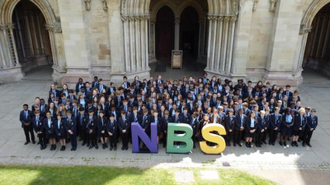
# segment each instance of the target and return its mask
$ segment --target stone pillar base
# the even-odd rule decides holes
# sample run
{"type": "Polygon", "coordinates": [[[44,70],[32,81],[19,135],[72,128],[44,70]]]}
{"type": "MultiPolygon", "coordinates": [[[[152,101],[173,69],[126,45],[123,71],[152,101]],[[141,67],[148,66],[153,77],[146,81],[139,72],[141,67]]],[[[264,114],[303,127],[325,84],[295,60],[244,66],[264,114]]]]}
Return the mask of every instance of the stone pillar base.
{"type": "Polygon", "coordinates": [[[93,75],[94,76],[98,76],[99,79],[102,78],[103,82],[104,85],[109,86],[109,83],[111,78],[111,74],[108,72],[111,71],[111,66],[109,65],[93,65],[91,71],[91,72],[93,75]]]}
{"type": "Polygon", "coordinates": [[[270,71],[266,70],[266,74],[264,75],[263,80],[265,82],[270,82],[271,84],[275,84],[278,86],[279,86],[283,87],[287,85],[291,85],[293,89],[297,88],[303,81],[303,77],[301,76],[302,70],[303,69],[299,69],[298,71],[294,73],[290,71],[285,72],[283,71],[270,71]]]}
{"type": "Polygon", "coordinates": [[[213,77],[211,76],[216,76],[218,79],[219,77],[223,80],[226,79],[230,79],[232,78],[231,74],[224,73],[220,72],[213,71],[206,69],[203,70],[207,73],[208,78],[210,79],[213,77]]]}
{"type": "Polygon", "coordinates": [[[48,63],[46,55],[39,55],[37,56],[36,57],[36,62],[38,66],[50,65],[48,64],[50,63],[48,63]]]}
{"type": "Polygon", "coordinates": [[[63,84],[67,84],[70,89],[74,89],[75,90],[76,83],[77,83],[79,78],[82,78],[84,82],[89,81],[91,84],[92,80],[92,76],[90,73],[89,68],[77,67],[67,67],[67,71],[62,80],[58,82],[60,83],[57,85],[61,86],[63,84]]]}
{"type": "Polygon", "coordinates": [[[116,73],[111,73],[111,81],[115,83],[116,87],[117,86],[121,85],[123,81],[123,77],[126,76],[128,79],[128,81],[133,81],[135,76],[139,76],[140,81],[142,81],[144,79],[149,79],[150,75],[150,69],[148,66],[148,69],[139,71],[128,72],[116,73]]]}
{"type": "Polygon", "coordinates": [[[321,70],[323,71],[321,72],[328,76],[330,76],[330,62],[328,62],[328,64],[323,67],[322,68],[321,70]]]}
{"type": "Polygon", "coordinates": [[[24,72],[23,74],[22,70],[20,66],[18,67],[14,67],[2,69],[0,69],[0,84],[3,83],[18,81],[22,80],[24,76],[24,72]]]}
{"type": "Polygon", "coordinates": [[[65,71],[61,71],[58,66],[54,66],[53,64],[52,69],[53,67],[53,72],[52,76],[53,82],[58,83],[60,83],[65,75],[65,71]]]}

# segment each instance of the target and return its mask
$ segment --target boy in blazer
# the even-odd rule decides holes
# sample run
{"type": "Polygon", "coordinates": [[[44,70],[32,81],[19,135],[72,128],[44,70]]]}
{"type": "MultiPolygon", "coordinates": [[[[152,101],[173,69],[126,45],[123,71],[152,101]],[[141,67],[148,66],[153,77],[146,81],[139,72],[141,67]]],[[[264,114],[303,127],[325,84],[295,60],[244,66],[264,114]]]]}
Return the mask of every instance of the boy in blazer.
{"type": "Polygon", "coordinates": [[[28,105],[26,104],[23,105],[23,109],[20,113],[20,117],[21,127],[23,128],[26,139],[26,143],[25,141],[24,145],[28,145],[26,144],[30,143],[30,135],[31,137],[32,143],[35,144],[35,139],[33,131],[33,126],[31,125],[31,121],[33,117],[33,115],[32,111],[28,110],[28,105]]]}
{"type": "Polygon", "coordinates": [[[114,149],[115,152],[117,149],[117,131],[118,127],[117,122],[114,118],[114,114],[110,114],[109,121],[107,124],[107,132],[109,136],[110,144],[110,151],[114,149]]]}

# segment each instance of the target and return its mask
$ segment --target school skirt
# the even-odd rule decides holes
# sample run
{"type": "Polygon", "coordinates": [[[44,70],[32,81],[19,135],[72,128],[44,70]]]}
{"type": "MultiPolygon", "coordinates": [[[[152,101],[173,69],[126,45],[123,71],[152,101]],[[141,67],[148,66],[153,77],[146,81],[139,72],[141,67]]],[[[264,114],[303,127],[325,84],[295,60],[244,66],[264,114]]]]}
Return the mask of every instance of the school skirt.
{"type": "Polygon", "coordinates": [[[106,130],[105,131],[104,133],[101,133],[101,129],[100,131],[97,131],[97,137],[108,137],[109,136],[106,130]]]}
{"type": "Polygon", "coordinates": [[[46,137],[47,139],[51,139],[56,138],[56,136],[55,132],[49,133],[50,132],[46,132],[46,137]]]}
{"type": "MultiPolygon", "coordinates": [[[[253,133],[252,133],[246,129],[245,130],[245,137],[254,137],[256,132],[256,131],[253,133]]],[[[254,128],[249,129],[252,130],[256,128],[254,128]]]]}
{"type": "Polygon", "coordinates": [[[302,135],[304,131],[304,129],[300,130],[292,130],[292,135],[295,136],[302,136],[302,135]]]}
{"type": "Polygon", "coordinates": [[[284,136],[291,137],[292,133],[292,127],[287,127],[286,125],[282,125],[281,128],[281,134],[284,136]]]}

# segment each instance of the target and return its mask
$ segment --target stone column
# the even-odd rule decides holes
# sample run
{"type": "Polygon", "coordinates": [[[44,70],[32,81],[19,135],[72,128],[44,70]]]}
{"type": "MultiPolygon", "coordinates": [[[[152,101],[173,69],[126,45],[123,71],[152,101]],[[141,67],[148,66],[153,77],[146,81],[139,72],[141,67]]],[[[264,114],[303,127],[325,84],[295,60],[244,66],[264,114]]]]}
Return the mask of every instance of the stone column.
{"type": "Polygon", "coordinates": [[[9,67],[13,67],[14,65],[14,57],[13,55],[14,53],[12,49],[13,49],[11,44],[10,41],[8,30],[9,29],[8,24],[2,24],[4,25],[0,25],[1,29],[2,39],[1,39],[3,43],[3,47],[6,60],[6,66],[9,67]]]}
{"type": "Polygon", "coordinates": [[[175,25],[175,37],[174,44],[175,42],[174,47],[175,50],[179,50],[180,45],[179,47],[179,45],[180,41],[179,43],[180,39],[180,19],[175,19],[174,23],[175,25]]]}
{"type": "Polygon", "coordinates": [[[327,48],[328,44],[329,46],[330,34],[330,17],[328,17],[327,24],[326,24],[327,26],[325,34],[326,33],[327,33],[325,38],[322,52],[321,58],[324,58],[326,54],[327,48]]]}
{"type": "Polygon", "coordinates": [[[37,28],[36,26],[34,16],[35,18],[35,14],[31,14],[33,13],[29,14],[29,16],[31,24],[31,33],[32,33],[31,35],[33,43],[35,43],[35,48],[36,46],[35,50],[36,48],[35,53],[37,55],[41,54],[40,53],[39,43],[37,33],[37,28]]]}
{"type": "Polygon", "coordinates": [[[57,51],[55,36],[55,25],[46,25],[46,30],[48,30],[49,34],[50,42],[51,46],[51,50],[53,59],[53,66],[56,67],[58,66],[57,51]]]}
{"type": "Polygon", "coordinates": [[[228,44],[229,26],[230,17],[226,16],[228,17],[224,17],[224,21],[223,25],[224,23],[223,32],[223,43],[222,52],[221,56],[222,54],[221,67],[221,71],[226,73],[227,57],[228,59],[227,50],[228,45],[227,42],[228,44]]]}
{"type": "Polygon", "coordinates": [[[137,17],[135,20],[135,37],[136,43],[135,41],[136,55],[136,66],[135,70],[137,71],[141,70],[142,64],[141,46],[140,44],[141,42],[141,29],[140,25],[142,20],[141,17],[137,17]]]}
{"type": "Polygon", "coordinates": [[[204,20],[199,20],[199,34],[198,49],[198,61],[201,61],[202,56],[202,52],[204,47],[203,44],[204,46],[204,20]]]}
{"type": "Polygon", "coordinates": [[[17,50],[16,45],[14,39],[14,31],[13,33],[14,25],[12,24],[8,24],[7,29],[8,27],[8,33],[7,31],[8,37],[8,41],[10,46],[12,47],[10,49],[11,53],[12,57],[13,55],[13,59],[11,64],[12,68],[13,66],[20,67],[20,66],[17,50]]]}
{"type": "Polygon", "coordinates": [[[135,35],[136,29],[135,31],[135,26],[134,22],[136,18],[137,17],[129,17],[129,23],[130,41],[129,39],[130,47],[131,58],[130,62],[131,70],[129,71],[135,71],[136,69],[136,56],[135,41],[136,43],[135,35]]]}
{"type": "Polygon", "coordinates": [[[220,71],[221,65],[222,65],[224,64],[220,63],[221,59],[222,41],[223,33],[222,35],[223,31],[223,17],[221,16],[217,18],[218,25],[219,25],[217,29],[217,37],[218,35],[216,46],[217,44],[216,49],[216,59],[214,70],[216,71],[220,71]]]}
{"type": "Polygon", "coordinates": [[[28,12],[24,12],[24,16],[27,34],[29,44],[29,48],[31,53],[31,55],[35,55],[34,48],[31,35],[30,23],[29,22],[28,12]]]}
{"type": "Polygon", "coordinates": [[[23,57],[26,58],[26,54],[24,41],[23,39],[21,27],[19,19],[18,11],[15,11],[15,15],[17,27],[18,34],[19,36],[19,41],[21,42],[19,42],[21,45],[23,57]]]}
{"type": "Polygon", "coordinates": [[[2,32],[3,34],[3,29],[5,29],[4,25],[0,25],[0,50],[1,68],[3,69],[8,67],[7,62],[5,61],[7,61],[6,57],[5,53],[6,54],[5,48],[6,48],[5,42],[3,41],[5,41],[2,32]]]}
{"type": "Polygon", "coordinates": [[[35,16],[38,30],[40,42],[40,47],[41,45],[40,50],[40,54],[44,54],[45,52],[44,44],[44,40],[43,35],[41,30],[40,19],[39,21],[40,17],[40,14],[38,14],[35,16]]]}
{"type": "Polygon", "coordinates": [[[149,51],[148,49],[150,59],[153,60],[155,60],[155,22],[154,20],[150,20],[149,25],[150,25],[149,36],[149,51]]]}
{"type": "Polygon", "coordinates": [[[233,49],[234,43],[235,29],[237,17],[236,16],[232,16],[234,17],[231,17],[229,26],[230,26],[228,46],[227,59],[226,65],[227,63],[227,70],[226,68],[227,73],[232,73],[232,63],[233,49]]]}

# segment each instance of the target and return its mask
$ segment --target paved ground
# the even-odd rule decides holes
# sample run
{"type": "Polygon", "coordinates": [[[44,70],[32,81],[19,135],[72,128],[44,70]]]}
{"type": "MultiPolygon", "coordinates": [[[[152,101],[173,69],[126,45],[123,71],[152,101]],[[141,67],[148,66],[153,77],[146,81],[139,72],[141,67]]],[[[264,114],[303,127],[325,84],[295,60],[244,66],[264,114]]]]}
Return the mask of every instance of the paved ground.
{"type": "Polygon", "coordinates": [[[22,108],[22,104],[27,103],[31,106],[36,95],[37,96],[46,98],[51,83],[49,75],[49,69],[45,68],[41,68],[32,72],[23,81],[9,84],[4,84],[0,86],[0,163],[54,164],[67,165],[78,164],[87,165],[137,166],[146,168],[153,167],[160,167],[164,168],[177,167],[193,167],[226,168],[230,167],[249,171],[252,173],[272,179],[276,178],[278,183],[285,184],[282,177],[290,177],[290,174],[296,174],[292,177],[299,177],[291,181],[295,184],[309,184],[310,174],[308,171],[314,170],[320,171],[317,176],[321,182],[316,184],[323,184],[322,182],[330,182],[328,173],[330,170],[330,127],[329,120],[330,110],[327,105],[330,104],[330,79],[312,71],[305,72],[304,77],[304,82],[299,88],[300,93],[304,106],[316,107],[319,118],[319,126],[315,133],[311,142],[313,148],[305,147],[282,147],[277,144],[276,146],[249,149],[244,147],[228,147],[222,155],[204,155],[197,146],[189,155],[166,154],[164,149],[161,146],[158,154],[134,154],[129,151],[124,151],[118,150],[115,152],[101,149],[97,150],[94,149],[90,150],[80,144],[76,152],[66,151],[50,151],[48,146],[47,150],[41,151],[37,145],[30,144],[26,146],[24,144],[25,139],[23,131],[20,126],[18,115],[22,108]]]}

